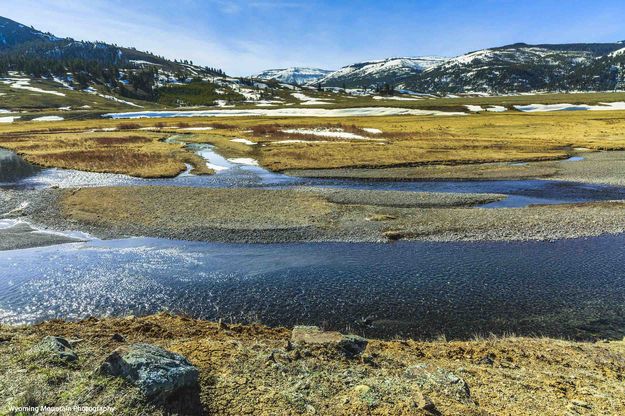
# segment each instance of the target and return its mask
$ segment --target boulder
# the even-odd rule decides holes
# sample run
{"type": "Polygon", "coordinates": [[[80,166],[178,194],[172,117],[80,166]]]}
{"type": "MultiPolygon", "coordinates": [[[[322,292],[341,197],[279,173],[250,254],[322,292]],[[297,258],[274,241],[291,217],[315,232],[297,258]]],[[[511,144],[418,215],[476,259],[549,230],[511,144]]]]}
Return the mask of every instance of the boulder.
{"type": "Polygon", "coordinates": [[[65,361],[76,361],[78,357],[74,351],[69,341],[61,337],[51,336],[47,336],[33,348],[33,352],[46,355],[50,358],[56,358],[65,361]]]}
{"type": "Polygon", "coordinates": [[[135,384],[148,399],[155,401],[166,401],[173,394],[185,390],[199,390],[198,377],[199,373],[196,367],[190,364],[186,358],[180,355],[151,344],[136,344],[126,347],[121,347],[112,352],[105,360],[100,367],[101,372],[110,376],[121,377],[135,384]]]}
{"type": "Polygon", "coordinates": [[[348,357],[353,358],[362,354],[365,350],[368,343],[367,339],[361,337],[356,335],[345,335],[335,331],[323,331],[319,328],[315,326],[297,326],[292,330],[291,343],[295,345],[301,345],[305,344],[314,345],[322,345],[334,347],[348,357]]]}

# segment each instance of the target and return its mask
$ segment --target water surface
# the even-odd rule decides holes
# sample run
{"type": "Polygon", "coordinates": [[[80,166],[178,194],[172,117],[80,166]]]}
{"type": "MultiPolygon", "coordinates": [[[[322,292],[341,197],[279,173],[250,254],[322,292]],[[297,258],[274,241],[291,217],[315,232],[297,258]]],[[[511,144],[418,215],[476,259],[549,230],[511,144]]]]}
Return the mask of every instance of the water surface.
{"type": "Polygon", "coordinates": [[[208,319],[220,319],[248,322],[258,321],[271,325],[316,324],[344,330],[348,328],[369,336],[395,336],[432,337],[443,333],[452,338],[492,333],[542,334],[575,338],[622,337],[625,333],[625,236],[611,236],[551,242],[492,242],[458,243],[404,242],[394,244],[307,243],[303,244],[223,244],[144,239],[97,241],[0,253],[0,321],[7,323],[30,322],[57,317],[75,319],[92,315],[146,314],[166,309],[208,319]]]}

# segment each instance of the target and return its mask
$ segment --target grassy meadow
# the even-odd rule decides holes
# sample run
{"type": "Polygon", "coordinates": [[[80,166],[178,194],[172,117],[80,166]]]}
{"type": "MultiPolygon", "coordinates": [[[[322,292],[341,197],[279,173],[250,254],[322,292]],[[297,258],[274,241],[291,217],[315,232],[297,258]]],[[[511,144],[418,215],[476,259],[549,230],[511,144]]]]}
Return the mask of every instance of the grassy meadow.
{"type": "MultiPolygon", "coordinates": [[[[464,116],[404,116],[323,118],[307,117],[242,117],[135,119],[130,122],[103,118],[94,109],[89,112],[73,111],[56,112],[67,120],[51,122],[29,122],[29,112],[13,123],[0,123],[0,146],[17,152],[31,162],[41,165],[101,172],[123,173],[144,177],[172,176],[185,170],[184,162],[193,165],[197,173],[210,173],[202,159],[179,144],[164,143],[163,139],[173,134],[185,134],[185,142],[212,143],[225,157],[248,157],[256,159],[263,166],[274,171],[334,168],[378,168],[412,166],[437,166],[564,159],[582,148],[593,150],[625,150],[625,119],[620,111],[575,111],[540,113],[522,113],[517,111],[471,114],[464,116]],[[328,137],[307,133],[301,134],[283,132],[291,129],[325,129],[355,134],[361,138],[328,137]],[[211,127],[211,130],[197,130],[197,127],[211,127]],[[362,129],[378,129],[380,133],[362,129]],[[246,139],[247,144],[235,139],[246,139]]],[[[505,105],[535,103],[593,103],[625,99],[625,93],[590,93],[586,94],[550,94],[527,96],[436,98],[411,101],[392,101],[395,106],[422,108],[442,107],[452,108],[467,105],[505,105]]],[[[385,104],[385,100],[306,91],[309,96],[333,97],[333,103],[323,107],[341,106],[342,100],[351,105],[385,104]]],[[[51,95],[49,99],[64,98],[51,95]]]]}

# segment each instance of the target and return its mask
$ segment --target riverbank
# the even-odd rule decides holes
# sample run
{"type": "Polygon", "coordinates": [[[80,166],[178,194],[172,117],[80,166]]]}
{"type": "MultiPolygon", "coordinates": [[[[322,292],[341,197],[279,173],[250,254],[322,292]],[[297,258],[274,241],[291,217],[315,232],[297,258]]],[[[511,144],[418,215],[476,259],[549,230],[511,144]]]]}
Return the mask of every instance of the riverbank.
{"type": "Polygon", "coordinates": [[[365,351],[354,357],[345,356],[328,338],[317,343],[294,344],[290,329],[213,323],[164,314],[142,317],[90,319],[79,322],[51,321],[32,326],[0,327],[0,350],[4,358],[0,364],[0,389],[3,393],[0,411],[8,412],[12,406],[113,406],[115,415],[165,414],[173,408],[181,414],[236,415],[240,414],[403,415],[461,414],[466,415],[504,414],[517,415],[555,414],[620,414],[625,412],[625,392],[622,381],[625,374],[625,341],[587,343],[541,338],[496,337],[466,341],[368,340],[365,351]],[[96,370],[110,353],[120,347],[127,348],[138,343],[148,343],[182,355],[199,370],[199,389],[187,403],[171,402],[158,404],[145,400],[137,387],[119,378],[109,377],[96,370]],[[70,362],[51,360],[34,349],[46,335],[68,339],[77,358],[70,362]]]}
{"type": "Polygon", "coordinates": [[[575,153],[578,159],[571,161],[566,160],[510,163],[491,163],[425,166],[398,167],[371,169],[363,168],[341,169],[320,169],[288,170],[284,172],[290,176],[312,178],[357,179],[394,181],[430,180],[434,181],[447,180],[473,181],[478,180],[506,180],[543,179],[620,186],[625,186],[625,151],[607,151],[591,152],[586,149],[577,149],[575,153]]]}
{"type": "Polygon", "coordinates": [[[147,236],[197,241],[264,243],[316,241],[361,242],[381,242],[401,239],[433,241],[499,241],[550,240],[585,237],[625,232],[624,202],[610,201],[554,205],[536,205],[523,208],[476,208],[474,206],[501,200],[504,196],[493,194],[416,193],[408,192],[297,188],[285,190],[190,188],[180,187],[102,187],[77,189],[54,189],[17,193],[16,205],[25,197],[28,203],[22,214],[37,225],[56,230],[81,230],[102,238],[121,238],[131,236],[147,236]]]}

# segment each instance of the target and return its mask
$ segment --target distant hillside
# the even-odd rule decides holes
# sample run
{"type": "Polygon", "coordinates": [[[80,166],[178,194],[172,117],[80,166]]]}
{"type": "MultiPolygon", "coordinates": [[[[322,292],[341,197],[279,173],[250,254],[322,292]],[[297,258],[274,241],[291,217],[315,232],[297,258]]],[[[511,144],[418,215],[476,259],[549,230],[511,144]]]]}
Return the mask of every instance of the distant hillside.
{"type": "Polygon", "coordinates": [[[275,80],[279,82],[290,84],[301,85],[315,81],[333,72],[333,71],[315,68],[291,67],[292,68],[278,69],[272,69],[266,70],[258,74],[252,75],[252,78],[255,78],[265,80],[275,80]]]}
{"type": "Polygon", "coordinates": [[[376,85],[387,83],[392,84],[397,84],[414,75],[445,62],[448,58],[434,57],[408,57],[404,58],[391,58],[382,60],[358,63],[347,66],[329,74],[317,81],[324,86],[333,87],[370,87],[376,85]]]}
{"type": "Polygon", "coordinates": [[[225,76],[220,69],[197,66],[188,61],[172,61],[151,53],[101,42],[93,42],[79,41],[69,38],[62,39],[26,26],[0,16],[0,75],[13,71],[26,74],[36,78],[45,77],[59,78],[76,88],[83,89],[93,86],[98,86],[127,97],[149,100],[157,100],[155,91],[159,83],[179,82],[195,78],[225,76]]]}
{"type": "Polygon", "coordinates": [[[425,92],[448,93],[473,92],[498,93],[539,91],[606,90],[625,88],[625,56],[613,53],[625,47],[622,43],[603,44],[530,45],[516,44],[473,52],[456,57],[402,81],[406,88],[425,92]]]}
{"type": "Polygon", "coordinates": [[[609,43],[546,44],[532,45],[521,43],[476,51],[452,58],[391,58],[385,60],[352,64],[330,74],[316,82],[326,87],[374,88],[383,84],[389,84],[396,88],[438,94],[479,92],[486,93],[502,93],[540,91],[564,91],[581,90],[588,91],[625,89],[625,42],[609,43]]]}
{"type": "Polygon", "coordinates": [[[20,44],[33,41],[56,41],[60,39],[48,33],[44,33],[31,27],[30,28],[9,19],[0,16],[0,51],[5,50],[20,44]]]}

